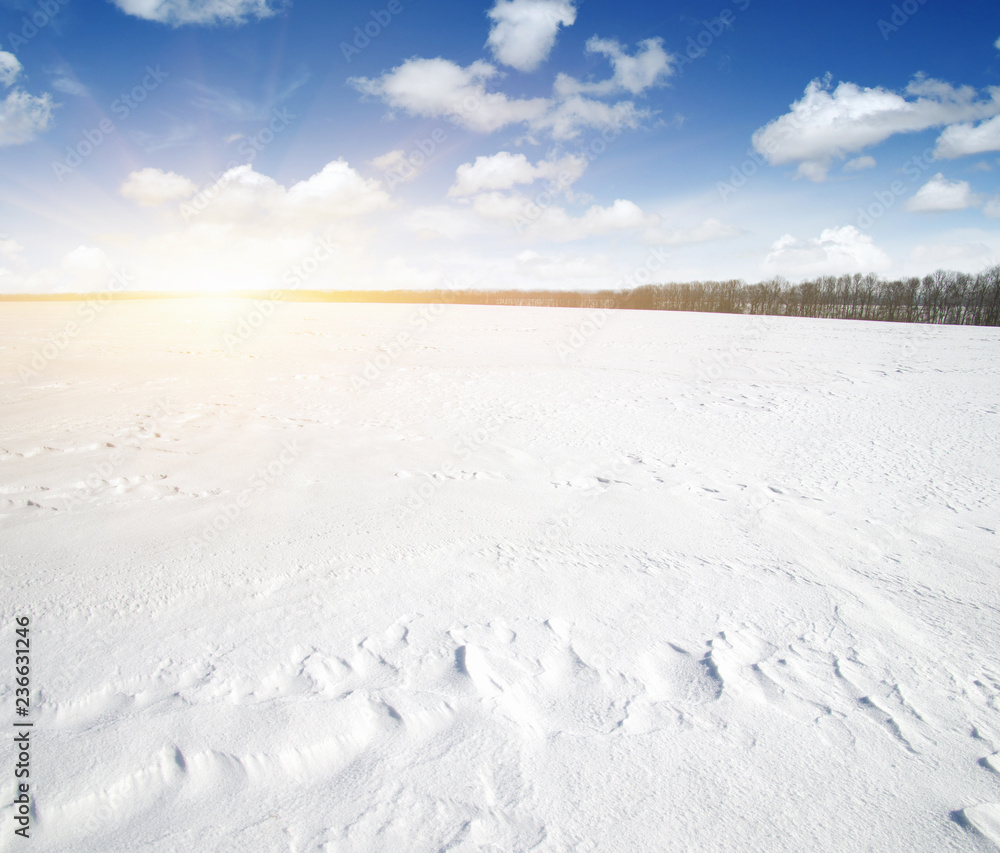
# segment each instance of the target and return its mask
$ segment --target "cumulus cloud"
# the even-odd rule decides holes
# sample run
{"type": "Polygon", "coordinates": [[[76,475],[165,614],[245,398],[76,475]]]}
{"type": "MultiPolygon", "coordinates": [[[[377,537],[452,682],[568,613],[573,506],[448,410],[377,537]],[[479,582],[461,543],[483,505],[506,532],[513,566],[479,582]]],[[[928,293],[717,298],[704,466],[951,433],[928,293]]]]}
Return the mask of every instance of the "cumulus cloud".
{"type": "Polygon", "coordinates": [[[82,245],[64,255],[61,266],[64,271],[78,275],[102,274],[109,269],[110,263],[104,251],[99,248],[82,245]]]}
{"type": "Polygon", "coordinates": [[[984,204],[983,213],[987,216],[993,218],[1000,218],[1000,196],[996,196],[991,198],[984,204]]]}
{"type": "Polygon", "coordinates": [[[17,240],[4,236],[0,236],[0,256],[11,260],[19,258],[24,248],[17,240]]]}
{"type": "Polygon", "coordinates": [[[204,221],[276,228],[293,226],[299,229],[320,228],[334,220],[358,217],[389,206],[390,198],[378,181],[364,178],[345,161],[338,160],[327,164],[321,171],[306,179],[286,188],[270,177],[257,172],[249,165],[241,165],[228,170],[213,184],[202,188],[181,205],[181,214],[187,220],[195,216],[204,221]]]}
{"type": "Polygon", "coordinates": [[[765,273],[795,276],[805,276],[859,272],[879,272],[887,269],[891,263],[888,255],[875,245],[872,237],[861,232],[853,225],[825,229],[818,238],[799,240],[787,233],[775,241],[762,266],[765,273]]]}
{"type": "Polygon", "coordinates": [[[477,157],[475,162],[462,164],[456,170],[456,182],[448,191],[448,196],[461,196],[475,194],[484,190],[495,190],[510,189],[516,184],[530,184],[539,176],[537,167],[531,164],[524,154],[512,154],[504,150],[494,155],[477,157]]]}
{"type": "Polygon", "coordinates": [[[271,177],[256,172],[250,164],[230,168],[213,184],[200,188],[191,200],[183,202],[179,207],[185,221],[197,216],[199,220],[222,223],[227,225],[262,224],[266,222],[275,225],[279,224],[276,220],[281,219],[280,210],[287,190],[271,177]]]}
{"type": "Polygon", "coordinates": [[[47,92],[38,97],[15,88],[0,103],[0,146],[23,144],[30,141],[50,127],[52,120],[52,111],[55,105],[47,92]]]}
{"type": "Polygon", "coordinates": [[[172,201],[178,201],[194,195],[198,188],[194,182],[183,176],[173,172],[165,172],[156,168],[146,168],[132,172],[120,188],[120,195],[134,201],[143,206],[156,206],[172,201]]]}
{"type": "Polygon", "coordinates": [[[456,181],[448,192],[453,197],[471,198],[468,207],[457,208],[444,206],[422,210],[419,216],[410,216],[408,225],[426,237],[450,237],[500,230],[533,243],[541,241],[565,243],[627,232],[647,245],[674,246],[721,240],[744,233],[741,229],[712,218],[684,227],[669,227],[660,215],[645,211],[633,201],[619,197],[609,205],[592,204],[584,210],[581,203],[586,198],[572,193],[568,188],[585,170],[588,161],[582,155],[570,155],[532,163],[523,155],[503,151],[460,166],[456,171],[456,181]],[[553,182],[542,185],[545,192],[526,192],[516,187],[534,182],[542,177],[553,182]],[[568,200],[579,205],[574,212],[555,202],[564,190],[568,200]]]}
{"type": "Polygon", "coordinates": [[[597,83],[582,83],[562,73],[557,77],[552,98],[515,98],[499,92],[487,92],[487,83],[502,76],[494,65],[480,59],[465,67],[443,58],[412,58],[376,78],[350,78],[349,82],[364,95],[378,98],[392,109],[416,116],[446,118],[474,132],[489,133],[510,125],[525,124],[530,131],[546,131],[556,140],[572,139],[588,128],[633,129],[652,114],[650,110],[637,108],[632,101],[608,103],[589,96],[603,96],[622,91],[637,93],[662,82],[672,71],[672,58],[664,52],[658,38],[642,42],[634,55],[628,55],[620,45],[612,40],[590,39],[591,50],[609,55],[615,70],[613,78],[597,83]]]}
{"type": "Polygon", "coordinates": [[[626,128],[634,129],[652,115],[651,110],[636,108],[631,101],[608,104],[592,99],[580,96],[573,96],[562,101],[536,123],[535,128],[549,130],[553,138],[559,140],[566,140],[576,138],[581,131],[587,128],[610,129],[617,132],[626,128]]]}
{"type": "Polygon", "coordinates": [[[146,20],[167,24],[175,27],[190,24],[212,25],[221,24],[238,25],[254,18],[266,18],[274,15],[285,5],[279,1],[265,0],[111,0],[119,9],[127,14],[146,20]]]}
{"type": "Polygon", "coordinates": [[[447,117],[470,130],[489,133],[511,124],[537,121],[548,109],[550,102],[543,98],[520,99],[508,97],[501,93],[487,93],[485,83],[499,73],[493,65],[481,60],[464,67],[443,58],[412,58],[378,78],[350,78],[349,82],[363,94],[379,98],[390,107],[416,116],[431,117],[447,117]]]}
{"type": "MultiPolygon", "coordinates": [[[[0,104],[0,147],[21,144],[31,141],[37,134],[46,130],[51,125],[52,111],[55,105],[48,93],[38,96],[32,95],[19,89],[13,89],[0,104]]],[[[6,88],[12,87],[23,70],[21,64],[13,54],[0,50],[0,83],[6,88]]]]}
{"type": "Polygon", "coordinates": [[[395,149],[382,155],[375,157],[368,161],[371,165],[378,169],[385,171],[396,171],[402,168],[407,162],[406,152],[401,149],[395,149]]]}
{"type": "Polygon", "coordinates": [[[581,217],[573,218],[568,216],[562,217],[563,211],[558,208],[553,209],[554,216],[547,224],[551,232],[554,224],[565,225],[565,233],[559,235],[563,239],[577,239],[624,230],[637,229],[650,222],[650,218],[634,202],[624,199],[616,199],[610,206],[592,205],[581,217]]]}
{"type": "Polygon", "coordinates": [[[297,219],[304,219],[319,224],[329,220],[361,216],[389,206],[390,198],[377,181],[364,178],[345,161],[338,160],[329,163],[320,171],[306,180],[298,182],[289,188],[281,206],[283,215],[297,219]]]}
{"type": "Polygon", "coordinates": [[[516,229],[519,234],[531,240],[541,239],[556,242],[568,242],[623,231],[654,227],[659,223],[658,217],[646,215],[636,203],[623,199],[616,199],[611,206],[592,205],[581,216],[573,216],[565,208],[555,205],[540,207],[529,198],[519,193],[506,194],[494,191],[480,194],[473,199],[472,211],[485,220],[491,220],[516,229]]]}
{"type": "Polygon", "coordinates": [[[335,160],[307,178],[287,186],[245,164],[231,169],[210,184],[195,188],[188,177],[150,168],[128,176],[128,193],[138,201],[172,200],[175,213],[174,224],[154,235],[115,245],[122,264],[135,274],[136,288],[158,290],[271,289],[281,287],[344,287],[373,286],[372,273],[379,261],[369,255],[367,247],[376,232],[365,216],[390,207],[391,199],[379,181],[363,177],[344,160],[335,160]]]}
{"type": "Polygon", "coordinates": [[[652,38],[639,42],[634,55],[629,55],[623,45],[613,39],[603,39],[595,36],[589,39],[586,45],[587,52],[602,54],[610,60],[613,68],[613,76],[603,81],[590,83],[583,82],[563,73],[556,76],[555,93],[564,97],[580,94],[588,94],[601,96],[623,91],[636,95],[653,86],[663,84],[675,71],[674,62],[676,58],[664,50],[662,39],[652,38]]]}
{"type": "Polygon", "coordinates": [[[14,54],[0,50],[0,82],[5,88],[9,88],[16,81],[22,70],[22,65],[14,54]]]}
{"type": "Polygon", "coordinates": [[[963,156],[995,151],[1000,151],[1000,115],[976,125],[965,123],[949,126],[939,137],[935,151],[936,157],[944,159],[952,159],[963,156]]]}
{"type": "Polygon", "coordinates": [[[511,189],[517,184],[529,184],[538,179],[548,179],[556,182],[560,190],[565,189],[581,177],[587,166],[587,158],[582,155],[567,155],[557,160],[542,160],[532,165],[525,155],[501,151],[494,155],[477,157],[475,162],[460,165],[456,170],[456,183],[447,191],[451,197],[473,195],[482,191],[511,189]]]}
{"type": "Polygon", "coordinates": [[[487,45],[498,62],[526,72],[534,71],[548,56],[555,43],[559,26],[570,26],[575,22],[576,12],[573,3],[566,0],[498,0],[487,14],[493,23],[487,40],[487,45]]]}
{"type": "Polygon", "coordinates": [[[403,149],[396,149],[371,159],[367,162],[384,173],[387,187],[391,189],[398,183],[404,183],[415,179],[421,174],[428,158],[421,152],[416,157],[412,152],[409,156],[403,149]]]}
{"type": "Polygon", "coordinates": [[[15,293],[80,293],[104,291],[113,280],[118,287],[128,283],[125,277],[115,278],[115,271],[103,250],[94,246],[80,245],[64,255],[55,266],[45,267],[27,272],[12,273],[0,270],[0,274],[6,273],[3,277],[4,291],[15,293]]]}
{"type": "Polygon", "coordinates": [[[972,87],[956,87],[938,80],[916,77],[902,94],[881,87],[865,88],[844,81],[831,91],[828,81],[813,80],[807,87],[803,97],[791,105],[791,110],[753,133],[753,145],[771,164],[798,163],[800,175],[815,181],[824,180],[832,162],[877,144],[896,134],[911,132],[968,121],[976,121],[1000,114],[1000,89],[993,89],[988,99],[980,99],[972,87]]]}
{"type": "Polygon", "coordinates": [[[728,228],[715,220],[709,220],[693,229],[677,231],[664,230],[661,216],[643,211],[636,203],[626,199],[617,199],[610,205],[593,204],[578,216],[556,204],[540,205],[532,198],[520,192],[491,191],[478,194],[472,200],[472,212],[484,222],[512,229],[521,237],[530,241],[570,242],[624,232],[631,232],[648,243],[676,244],[714,239],[729,233],[728,228]]]}
{"type": "Polygon", "coordinates": [[[906,202],[906,209],[915,212],[936,212],[962,210],[979,204],[980,200],[971,192],[970,184],[966,181],[950,181],[945,178],[942,173],[937,173],[925,184],[906,202]]]}

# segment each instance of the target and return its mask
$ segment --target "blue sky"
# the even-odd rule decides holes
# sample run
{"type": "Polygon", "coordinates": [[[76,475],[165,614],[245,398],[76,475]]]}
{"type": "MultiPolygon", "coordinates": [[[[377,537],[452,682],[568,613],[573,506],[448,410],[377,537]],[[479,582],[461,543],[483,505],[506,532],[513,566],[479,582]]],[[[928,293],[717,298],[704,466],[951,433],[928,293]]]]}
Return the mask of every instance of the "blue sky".
{"type": "Polygon", "coordinates": [[[478,287],[601,288],[655,281],[790,278],[859,271],[891,276],[922,275],[941,267],[974,271],[1000,261],[1000,6],[988,2],[802,3],[729,0],[648,5],[566,0],[312,2],[305,0],[0,0],[0,292],[99,290],[116,270],[131,289],[478,287]]]}

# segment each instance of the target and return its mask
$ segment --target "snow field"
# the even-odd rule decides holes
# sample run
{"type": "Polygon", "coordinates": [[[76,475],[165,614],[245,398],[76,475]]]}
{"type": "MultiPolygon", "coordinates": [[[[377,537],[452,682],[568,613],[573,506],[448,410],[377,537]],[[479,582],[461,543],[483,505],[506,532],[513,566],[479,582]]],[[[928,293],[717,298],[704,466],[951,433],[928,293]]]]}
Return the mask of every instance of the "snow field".
{"type": "MultiPolygon", "coordinates": [[[[995,850],[1000,844],[1000,588],[996,587],[1000,404],[1000,331],[694,314],[612,312],[595,332],[585,311],[457,306],[290,304],[235,347],[230,335],[248,308],[238,300],[116,302],[78,339],[26,381],[17,372],[74,311],[71,303],[11,303],[2,309],[0,454],[4,641],[13,647],[13,616],[32,616],[34,850],[281,851],[995,850]]],[[[13,785],[0,776],[0,838],[11,839],[13,785]]],[[[0,671],[4,707],[13,707],[13,672],[0,671]]]]}

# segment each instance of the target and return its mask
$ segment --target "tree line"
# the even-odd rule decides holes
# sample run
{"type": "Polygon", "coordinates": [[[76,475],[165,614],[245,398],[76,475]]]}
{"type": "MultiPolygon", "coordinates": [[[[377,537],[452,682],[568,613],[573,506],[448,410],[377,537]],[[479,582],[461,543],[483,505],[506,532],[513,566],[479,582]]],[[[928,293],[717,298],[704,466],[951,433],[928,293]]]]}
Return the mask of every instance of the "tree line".
{"type": "Polygon", "coordinates": [[[940,270],[931,275],[886,281],[875,274],[829,275],[792,285],[780,277],[749,285],[741,280],[643,286],[628,292],[628,306],[666,310],[694,311],[961,325],[1000,326],[1000,264],[976,274],[940,270]]]}
{"type": "MultiPolygon", "coordinates": [[[[829,275],[793,284],[779,276],[753,285],[739,279],[642,285],[634,288],[593,291],[528,290],[487,290],[465,289],[325,291],[318,290],[246,291],[227,295],[280,301],[432,303],[686,311],[961,325],[1000,326],[1000,264],[976,274],[940,270],[928,276],[886,280],[875,274],[829,275]]],[[[104,295],[105,299],[177,298],[223,294],[120,292],[104,295]]],[[[89,294],[0,295],[0,301],[32,299],[87,299],[89,294]]]]}
{"type": "Polygon", "coordinates": [[[940,270],[931,275],[886,281],[875,274],[829,275],[793,284],[779,276],[753,285],[739,280],[652,284],[627,289],[594,291],[449,289],[413,291],[298,291],[287,295],[295,300],[439,303],[684,311],[964,325],[1000,326],[1000,264],[976,274],[940,270]]]}

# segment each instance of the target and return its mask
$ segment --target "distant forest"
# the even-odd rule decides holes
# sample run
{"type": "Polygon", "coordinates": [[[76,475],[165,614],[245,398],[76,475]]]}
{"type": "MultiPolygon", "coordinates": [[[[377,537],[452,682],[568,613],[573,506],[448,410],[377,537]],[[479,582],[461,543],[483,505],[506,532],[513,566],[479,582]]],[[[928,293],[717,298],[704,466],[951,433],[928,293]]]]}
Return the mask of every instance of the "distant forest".
{"type": "Polygon", "coordinates": [[[347,297],[352,301],[388,301],[651,310],[685,311],[965,325],[1000,326],[1000,264],[976,274],[941,270],[921,278],[913,277],[902,280],[885,280],[874,274],[827,276],[793,285],[780,276],[754,285],[738,280],[651,284],[629,289],[588,292],[502,290],[498,291],[458,290],[355,292],[326,295],[329,300],[347,297]]]}
{"type": "Polygon", "coordinates": [[[824,276],[794,285],[779,276],[753,285],[740,280],[653,284],[628,289],[589,291],[527,290],[481,290],[467,289],[332,291],[307,290],[245,291],[227,294],[107,292],[99,294],[0,295],[0,301],[34,300],[178,298],[200,296],[235,296],[275,302],[378,302],[494,305],[684,311],[961,325],[1000,326],[1000,264],[975,274],[941,270],[921,278],[885,280],[874,274],[824,276]]]}

